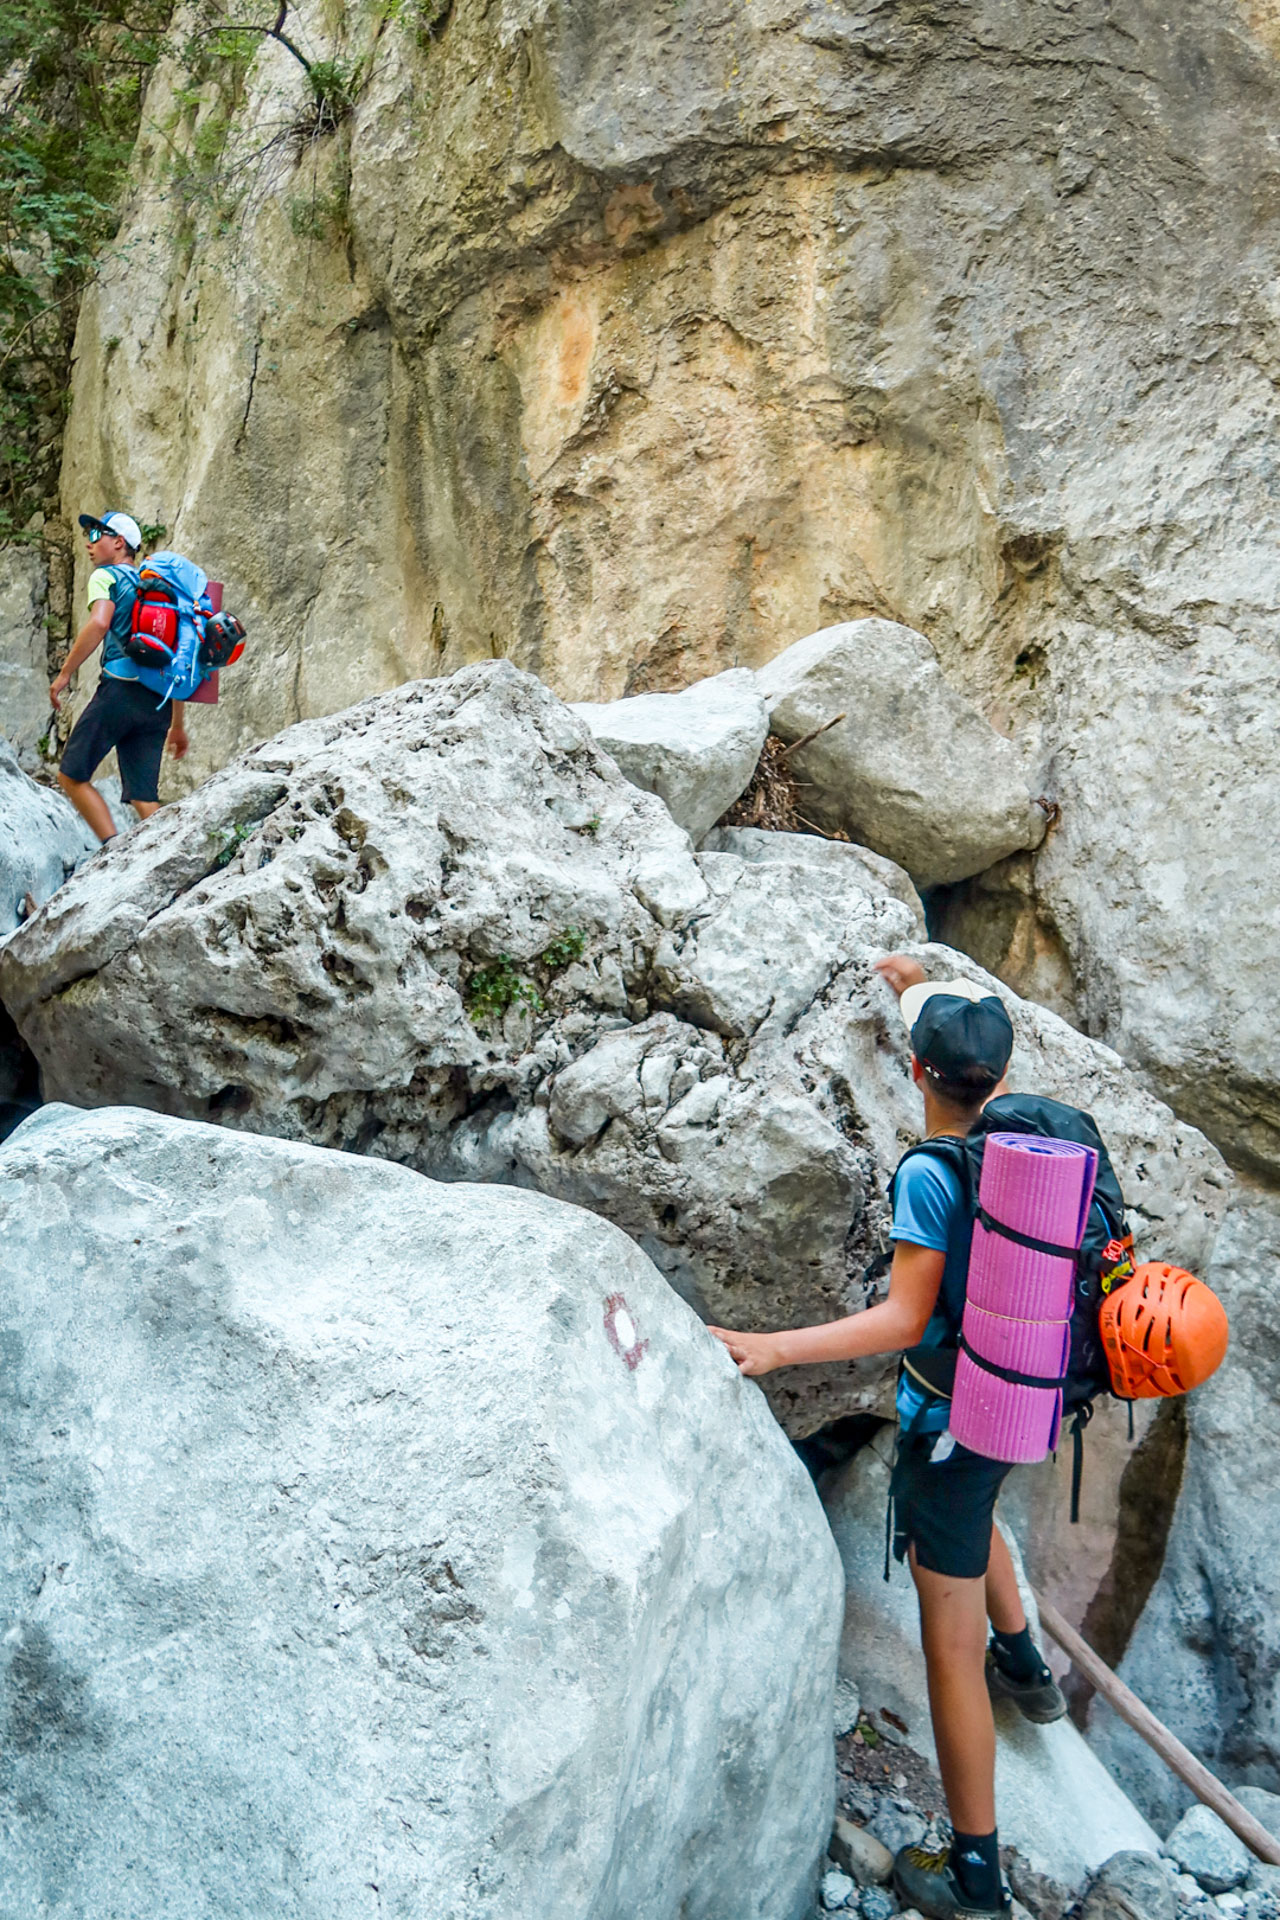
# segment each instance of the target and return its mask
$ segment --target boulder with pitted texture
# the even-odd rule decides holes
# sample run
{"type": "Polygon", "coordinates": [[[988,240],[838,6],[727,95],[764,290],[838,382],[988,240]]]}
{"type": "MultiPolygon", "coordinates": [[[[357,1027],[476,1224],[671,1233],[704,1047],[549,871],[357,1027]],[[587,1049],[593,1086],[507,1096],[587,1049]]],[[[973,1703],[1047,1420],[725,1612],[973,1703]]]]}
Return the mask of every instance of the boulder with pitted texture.
{"type": "MultiPolygon", "coordinates": [[[[287,732],[238,760],[181,803],[154,816],[51,901],[0,955],[0,992],[41,1064],[48,1094],[80,1103],[125,1102],[401,1161],[429,1174],[529,1185],[604,1213],[631,1234],[703,1316],[721,1325],[787,1326],[835,1317],[864,1305],[864,1273],[885,1234],[887,1179],[920,1120],[903,1025],[874,961],[905,945],[943,978],[967,963],[945,949],[927,948],[911,883],[878,855],[800,835],[730,834],[699,857],[660,800],[626,782],[580,720],[541,683],[500,661],[413,685],[287,732]]],[[[1020,1078],[1099,1112],[1156,1254],[1192,1265],[1205,1255],[1226,1189],[1216,1154],[1139,1088],[1115,1056],[1042,1011],[1010,997],[1020,1078]]],[[[841,1413],[890,1403],[892,1361],[882,1359],[770,1375],[769,1399],[794,1432],[841,1413]]]]}
{"type": "Polygon", "coordinates": [[[22,770],[8,742],[0,737],[0,938],[14,931],[24,917],[26,896],[30,894],[37,904],[43,903],[65,880],[97,850],[99,843],[61,794],[36,783],[22,770]]]}

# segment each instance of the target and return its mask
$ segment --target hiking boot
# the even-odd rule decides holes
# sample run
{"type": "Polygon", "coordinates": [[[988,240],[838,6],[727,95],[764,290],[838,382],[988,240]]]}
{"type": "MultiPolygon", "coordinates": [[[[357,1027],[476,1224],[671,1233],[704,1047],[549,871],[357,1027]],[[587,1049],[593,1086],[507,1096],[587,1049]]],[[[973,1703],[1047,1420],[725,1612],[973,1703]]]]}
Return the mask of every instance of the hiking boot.
{"type": "Polygon", "coordinates": [[[1062,1691],[1053,1679],[1047,1667],[1042,1667],[1041,1675],[1026,1682],[1015,1680],[1002,1669],[992,1651],[988,1649],[985,1665],[985,1673],[988,1690],[993,1700],[1006,1699],[1013,1701],[1028,1720],[1037,1724],[1049,1724],[1065,1716],[1069,1705],[1062,1691]]]}
{"type": "Polygon", "coordinates": [[[913,1907],[931,1920],[1010,1920],[1012,1901],[1002,1878],[1000,1904],[994,1907],[977,1906],[967,1897],[951,1864],[950,1849],[945,1847],[934,1851],[918,1846],[906,1846],[894,1858],[893,1885],[904,1906],[913,1907]]]}

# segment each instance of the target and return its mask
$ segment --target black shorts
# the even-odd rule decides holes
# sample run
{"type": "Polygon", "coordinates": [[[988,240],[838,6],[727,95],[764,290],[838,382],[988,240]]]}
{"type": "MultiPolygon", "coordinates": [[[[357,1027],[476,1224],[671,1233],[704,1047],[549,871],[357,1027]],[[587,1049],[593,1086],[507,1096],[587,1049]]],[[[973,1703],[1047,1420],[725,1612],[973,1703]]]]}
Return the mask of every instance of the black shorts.
{"type": "Polygon", "coordinates": [[[120,680],[104,672],[90,702],[76,722],[60,763],[62,772],[72,781],[89,782],[108,752],[116,750],[124,801],[158,802],[158,781],[163,751],[172,716],[171,700],[158,704],[156,694],[135,681],[120,680]]]}
{"type": "Polygon", "coordinates": [[[995,1501],[1011,1465],[982,1457],[956,1443],[946,1459],[935,1462],[931,1457],[939,1436],[900,1434],[891,1483],[894,1556],[901,1561],[913,1545],[918,1564],[927,1570],[955,1578],[982,1578],[988,1568],[995,1501]]]}

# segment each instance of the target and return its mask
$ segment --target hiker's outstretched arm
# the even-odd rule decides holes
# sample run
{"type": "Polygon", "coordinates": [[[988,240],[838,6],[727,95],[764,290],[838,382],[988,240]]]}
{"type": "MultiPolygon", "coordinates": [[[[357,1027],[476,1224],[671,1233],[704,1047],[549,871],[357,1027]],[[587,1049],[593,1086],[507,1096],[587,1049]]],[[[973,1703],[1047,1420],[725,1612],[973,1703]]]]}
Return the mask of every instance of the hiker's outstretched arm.
{"type": "Polygon", "coordinates": [[[50,686],[50,698],[55,709],[59,707],[61,696],[66,690],[74,673],[91,655],[101,643],[109,628],[115,611],[114,604],[108,597],[94,601],[87,621],[80,631],[62,668],[50,686]]]}
{"type": "Polygon", "coordinates": [[[166,744],[171,757],[179,759],[185,755],[189,746],[189,742],[185,724],[184,703],[175,699],[172,704],[172,716],[166,744]]]}
{"type": "Polygon", "coordinates": [[[927,977],[921,963],[909,956],[894,953],[875,963],[874,970],[884,978],[899,998],[908,986],[924,982],[927,977]]]}
{"type": "Polygon", "coordinates": [[[845,1318],[809,1327],[772,1333],[740,1333],[713,1326],[709,1330],[726,1346],[744,1375],[754,1378],[784,1366],[850,1359],[898,1351],[919,1342],[935,1305],[945,1263],[945,1253],[901,1241],[895,1247],[888,1298],[880,1304],[845,1318]]]}

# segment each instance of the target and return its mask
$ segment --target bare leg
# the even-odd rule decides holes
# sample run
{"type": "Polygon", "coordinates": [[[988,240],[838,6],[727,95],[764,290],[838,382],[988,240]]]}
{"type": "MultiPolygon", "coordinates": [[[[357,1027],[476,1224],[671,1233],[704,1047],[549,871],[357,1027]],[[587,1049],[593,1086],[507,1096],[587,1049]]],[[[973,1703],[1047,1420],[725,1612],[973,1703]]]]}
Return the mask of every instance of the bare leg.
{"type": "Polygon", "coordinates": [[[1013,1635],[1020,1632],[1027,1624],[1009,1550],[999,1530],[993,1525],[990,1557],[985,1582],[986,1612],[996,1632],[1013,1635]]]}
{"type": "Polygon", "coordinates": [[[115,835],[116,829],[106,802],[91,782],[76,782],[59,772],[58,779],[63,792],[101,842],[115,835]]]}
{"type": "Polygon", "coordinates": [[[993,1716],[984,1675],[987,1628],[986,1584],[982,1578],[960,1579],[934,1573],[917,1565],[913,1548],[910,1559],[918,1596],[932,1722],[941,1775],[953,1827],[968,1834],[989,1835],[996,1827],[994,1786],[995,1738],[993,1716]]]}
{"type": "Polygon", "coordinates": [[[141,820],[147,819],[157,811],[161,803],[149,801],[132,801],[130,803],[141,820]]]}

